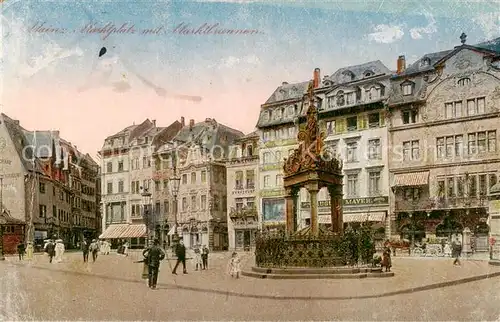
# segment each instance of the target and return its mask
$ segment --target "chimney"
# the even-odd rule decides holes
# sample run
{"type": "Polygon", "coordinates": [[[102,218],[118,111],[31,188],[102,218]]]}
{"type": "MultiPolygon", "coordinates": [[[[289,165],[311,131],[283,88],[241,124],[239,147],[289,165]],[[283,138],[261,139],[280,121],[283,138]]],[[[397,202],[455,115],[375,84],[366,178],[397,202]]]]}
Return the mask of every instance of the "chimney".
{"type": "Polygon", "coordinates": [[[194,119],[190,119],[190,124],[189,124],[191,131],[192,129],[193,128],[195,123],[194,119]]]}
{"type": "Polygon", "coordinates": [[[314,73],[313,84],[313,88],[318,88],[320,83],[320,68],[315,68],[314,73]]]}
{"type": "Polygon", "coordinates": [[[181,117],[181,123],[182,127],[185,127],[185,118],[183,117],[181,117]]]}
{"type": "Polygon", "coordinates": [[[400,74],[404,72],[406,68],[406,64],[405,57],[404,55],[400,55],[398,58],[397,63],[397,74],[400,74]]]}
{"type": "Polygon", "coordinates": [[[153,126],[156,127],[156,120],[152,120],[153,126]]]}

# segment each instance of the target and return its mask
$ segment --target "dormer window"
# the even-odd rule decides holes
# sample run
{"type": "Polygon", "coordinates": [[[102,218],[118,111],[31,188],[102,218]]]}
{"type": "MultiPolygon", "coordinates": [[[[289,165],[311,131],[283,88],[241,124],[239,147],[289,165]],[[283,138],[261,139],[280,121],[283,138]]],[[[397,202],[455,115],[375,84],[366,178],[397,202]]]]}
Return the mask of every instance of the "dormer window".
{"type": "Polygon", "coordinates": [[[349,82],[354,80],[355,78],[355,76],[351,71],[347,70],[342,73],[343,78],[343,82],[349,82]]]}
{"type": "Polygon", "coordinates": [[[344,93],[343,91],[339,91],[336,96],[337,98],[337,106],[343,106],[345,103],[344,93]]]}
{"type": "Polygon", "coordinates": [[[401,88],[403,95],[408,96],[406,95],[411,95],[413,94],[413,90],[414,84],[412,82],[408,81],[405,82],[401,84],[401,88]]]}
{"type": "Polygon", "coordinates": [[[471,79],[469,78],[463,78],[461,79],[456,83],[460,86],[466,86],[470,84],[471,83],[471,79]]]}
{"type": "Polygon", "coordinates": [[[374,72],[370,70],[368,70],[364,72],[363,76],[366,78],[366,77],[370,77],[374,75],[374,72]]]}
{"type": "Polygon", "coordinates": [[[420,63],[420,67],[426,67],[430,66],[431,61],[430,60],[428,57],[426,57],[422,59],[420,63]]]}

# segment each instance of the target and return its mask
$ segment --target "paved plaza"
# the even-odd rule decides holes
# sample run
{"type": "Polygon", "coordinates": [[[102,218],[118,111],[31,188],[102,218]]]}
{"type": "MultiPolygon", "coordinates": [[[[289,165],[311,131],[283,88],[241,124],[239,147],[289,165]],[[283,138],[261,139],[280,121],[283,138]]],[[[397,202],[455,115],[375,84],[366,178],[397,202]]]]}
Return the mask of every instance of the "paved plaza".
{"type": "MultiPolygon", "coordinates": [[[[339,320],[500,320],[500,267],[489,266],[486,261],[463,261],[462,267],[453,267],[451,259],[393,258],[395,277],[389,278],[345,280],[271,280],[247,278],[233,279],[225,273],[229,253],[212,253],[209,271],[193,271],[192,262],[188,262],[188,275],[172,275],[168,262],[161,263],[158,290],[150,290],[141,278],[142,266],[133,262],[139,259],[139,252],[125,258],[114,254],[99,257],[96,263],[83,263],[80,253],[66,254],[65,262],[49,264],[46,256],[38,254],[32,262],[20,262],[14,257],[8,257],[6,261],[0,263],[1,289],[0,320],[339,320]]],[[[252,255],[242,255],[244,265],[248,268],[253,261],[252,255]]]]}

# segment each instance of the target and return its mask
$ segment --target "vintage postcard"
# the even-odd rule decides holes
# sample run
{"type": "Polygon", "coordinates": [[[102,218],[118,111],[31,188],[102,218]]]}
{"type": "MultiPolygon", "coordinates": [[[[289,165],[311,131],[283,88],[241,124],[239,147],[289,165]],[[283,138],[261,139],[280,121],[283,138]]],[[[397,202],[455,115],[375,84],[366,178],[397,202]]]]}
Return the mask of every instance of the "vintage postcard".
{"type": "Polygon", "coordinates": [[[495,0],[474,1],[442,0],[231,0],[1,0],[0,85],[0,321],[313,321],[500,321],[500,3],[495,0]]]}

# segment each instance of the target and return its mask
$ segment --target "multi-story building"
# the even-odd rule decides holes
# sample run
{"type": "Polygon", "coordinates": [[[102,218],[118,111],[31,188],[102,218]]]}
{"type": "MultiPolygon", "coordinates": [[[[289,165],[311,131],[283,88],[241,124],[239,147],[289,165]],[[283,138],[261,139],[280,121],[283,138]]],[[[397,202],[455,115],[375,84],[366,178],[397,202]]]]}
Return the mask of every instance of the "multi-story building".
{"type": "Polygon", "coordinates": [[[427,54],[406,68],[404,56],[399,56],[397,73],[392,79],[392,92],[388,104],[391,115],[389,122],[389,162],[392,189],[391,208],[393,224],[393,233],[408,239],[418,239],[435,236],[447,236],[469,228],[475,236],[476,250],[487,249],[487,209],[486,196],[489,190],[498,180],[500,173],[500,152],[498,148],[500,116],[500,52],[477,46],[467,46],[462,35],[462,45],[450,50],[427,54]]]}
{"type": "Polygon", "coordinates": [[[18,121],[1,114],[0,123],[0,176],[3,182],[0,191],[2,208],[7,210],[13,218],[24,221],[26,225],[25,241],[34,241],[36,245],[43,245],[43,240],[47,238],[62,238],[68,248],[74,247],[84,237],[96,237],[97,220],[99,216],[99,208],[95,202],[99,199],[97,186],[98,166],[88,154],[82,154],[75,146],[59,137],[59,131],[28,131],[21,127],[18,121]]]}
{"type": "Polygon", "coordinates": [[[258,201],[258,189],[259,183],[258,179],[259,161],[259,136],[257,132],[253,132],[235,141],[234,145],[230,147],[230,152],[229,157],[226,161],[227,176],[227,198],[228,210],[227,214],[229,249],[249,249],[255,247],[255,236],[261,225],[259,213],[260,204],[258,201]]]}
{"type": "MultiPolygon", "coordinates": [[[[229,146],[244,134],[219,123],[213,119],[208,118],[204,121],[196,123],[191,119],[189,125],[184,127],[170,143],[166,143],[164,147],[160,147],[156,154],[159,163],[163,163],[162,168],[173,166],[176,176],[181,177],[180,186],[176,206],[169,191],[162,195],[164,209],[170,229],[167,235],[172,236],[175,231],[175,212],[177,215],[178,233],[188,248],[198,244],[206,245],[213,250],[228,249],[227,209],[227,192],[225,160],[229,152],[229,146]]],[[[163,178],[158,178],[158,185],[168,185],[163,178]]]]}
{"type": "MultiPolygon", "coordinates": [[[[385,227],[385,220],[389,207],[389,176],[387,155],[383,153],[388,147],[387,129],[385,123],[385,111],[384,104],[389,95],[391,71],[379,61],[374,61],[363,64],[338,69],[332,76],[325,76],[320,83],[319,69],[315,70],[314,82],[317,86],[315,93],[321,103],[319,109],[320,129],[324,133],[325,149],[324,157],[336,157],[343,161],[344,191],[343,219],[345,223],[363,222],[367,220],[376,223],[381,230],[391,231],[389,227],[385,227]]],[[[318,194],[319,224],[331,225],[329,194],[327,188],[322,188],[318,194]]],[[[301,194],[301,213],[302,221],[299,226],[309,225],[310,217],[310,200],[309,195],[304,188],[301,194]]]]}
{"type": "Polygon", "coordinates": [[[138,125],[132,125],[105,139],[103,147],[100,152],[102,163],[102,199],[104,214],[102,221],[103,231],[101,238],[111,239],[113,244],[128,240],[132,247],[142,247],[145,243],[146,228],[143,222],[143,208],[141,194],[146,191],[153,194],[151,182],[153,177],[153,154],[155,147],[154,142],[160,144],[157,138],[164,138],[165,133],[169,133],[172,138],[180,128],[180,123],[176,121],[168,127],[156,127],[156,121],[146,120],[138,125]]]}
{"type": "Polygon", "coordinates": [[[297,146],[297,122],[302,112],[302,103],[303,97],[307,90],[308,82],[289,84],[284,81],[261,107],[259,118],[257,126],[260,135],[259,164],[259,197],[260,215],[263,228],[269,229],[284,228],[285,212],[285,192],[283,186],[283,161],[297,146]]]}

